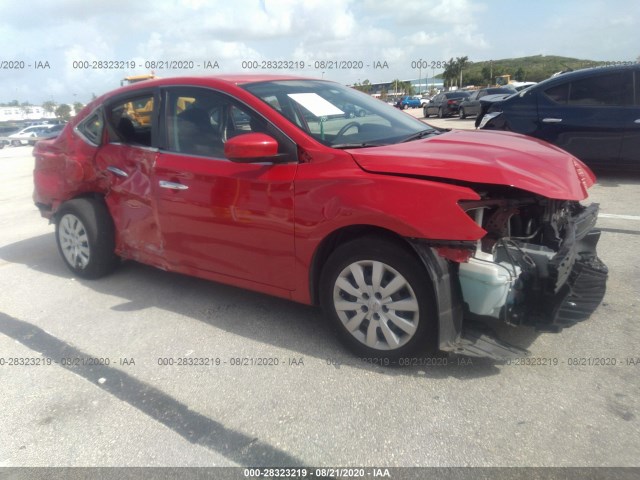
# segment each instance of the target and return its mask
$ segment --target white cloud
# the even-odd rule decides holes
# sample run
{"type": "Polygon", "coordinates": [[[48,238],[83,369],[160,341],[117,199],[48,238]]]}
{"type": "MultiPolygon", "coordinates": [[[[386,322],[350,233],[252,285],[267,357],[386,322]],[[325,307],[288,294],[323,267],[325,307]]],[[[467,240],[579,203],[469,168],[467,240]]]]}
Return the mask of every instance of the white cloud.
{"type": "MultiPolygon", "coordinates": [[[[0,80],[0,102],[12,100],[16,94],[20,100],[40,101],[54,95],[56,101],[73,101],[73,92],[84,102],[94,92],[99,93],[114,88],[125,75],[148,72],[143,60],[218,60],[223,72],[240,72],[242,60],[302,60],[312,65],[315,60],[361,60],[368,65],[387,61],[390,69],[334,70],[325,72],[325,77],[346,83],[366,79],[375,81],[416,76],[409,64],[416,59],[445,60],[451,57],[468,56],[473,61],[543,53],[595,59],[634,60],[640,53],[638,42],[640,3],[627,3],[624,11],[611,9],[605,0],[541,0],[535,4],[483,3],[479,0],[386,0],[245,0],[241,2],[222,0],[158,0],[152,4],[127,0],[92,2],[84,0],[29,0],[21,3],[7,3],[0,18],[0,40],[18,60],[47,60],[52,65],[49,71],[31,70],[4,72],[0,80]],[[73,60],[136,60],[140,67],[134,70],[75,70],[70,67],[73,60]],[[39,14],[24,15],[25,9],[39,14]]],[[[205,73],[185,70],[157,72],[161,76],[205,73]]],[[[310,76],[321,76],[321,69],[289,72],[310,76]]]]}

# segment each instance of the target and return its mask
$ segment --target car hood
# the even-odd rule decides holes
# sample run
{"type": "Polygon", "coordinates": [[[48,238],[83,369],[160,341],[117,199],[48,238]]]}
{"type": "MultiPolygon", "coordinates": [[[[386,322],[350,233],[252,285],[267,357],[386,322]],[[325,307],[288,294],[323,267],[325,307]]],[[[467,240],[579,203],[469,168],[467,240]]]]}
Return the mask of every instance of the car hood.
{"type": "Polygon", "coordinates": [[[587,189],[593,182],[592,175],[587,167],[567,152],[540,140],[509,132],[456,130],[420,140],[385,146],[348,150],[360,167],[367,172],[441,178],[467,182],[510,186],[554,199],[581,200],[587,197],[587,189]]]}
{"type": "Polygon", "coordinates": [[[511,92],[513,93],[508,93],[496,94],[486,95],[480,99],[480,102],[490,104],[502,101],[510,97],[516,93],[518,92],[511,92]]]}

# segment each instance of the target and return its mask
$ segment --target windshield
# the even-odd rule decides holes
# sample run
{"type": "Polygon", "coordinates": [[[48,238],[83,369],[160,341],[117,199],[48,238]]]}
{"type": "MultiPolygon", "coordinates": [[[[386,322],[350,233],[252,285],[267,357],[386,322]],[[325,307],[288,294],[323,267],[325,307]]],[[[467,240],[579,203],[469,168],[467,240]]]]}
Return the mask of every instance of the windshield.
{"type": "Polygon", "coordinates": [[[358,91],[332,82],[316,80],[287,80],[256,83],[245,85],[245,89],[262,100],[298,127],[320,142],[328,146],[337,148],[364,147],[399,143],[421,132],[436,130],[411,116],[388,105],[384,102],[358,91]]]}

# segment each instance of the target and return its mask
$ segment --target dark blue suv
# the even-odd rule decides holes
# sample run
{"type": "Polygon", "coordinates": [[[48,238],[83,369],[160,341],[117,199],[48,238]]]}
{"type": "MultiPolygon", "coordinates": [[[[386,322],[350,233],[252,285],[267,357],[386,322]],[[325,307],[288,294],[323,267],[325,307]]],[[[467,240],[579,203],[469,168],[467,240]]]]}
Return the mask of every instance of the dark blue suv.
{"type": "Polygon", "coordinates": [[[478,118],[479,128],[507,130],[532,136],[559,146],[590,165],[600,167],[629,167],[640,168],[640,63],[622,66],[594,68],[559,74],[509,97],[491,102],[485,102],[478,118]]]}

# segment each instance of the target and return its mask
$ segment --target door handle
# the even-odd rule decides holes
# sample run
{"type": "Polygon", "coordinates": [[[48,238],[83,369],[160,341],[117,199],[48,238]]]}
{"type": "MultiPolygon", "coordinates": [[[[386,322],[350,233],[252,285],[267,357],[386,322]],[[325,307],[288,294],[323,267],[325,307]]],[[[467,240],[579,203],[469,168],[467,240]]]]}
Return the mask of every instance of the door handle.
{"type": "Polygon", "coordinates": [[[112,166],[108,166],[107,169],[110,172],[120,177],[127,178],[128,176],[128,174],[124,171],[116,167],[112,166]]]}
{"type": "Polygon", "coordinates": [[[189,187],[185,185],[178,183],[161,180],[159,182],[159,186],[162,188],[170,189],[175,190],[187,190],[189,187]]]}
{"type": "Polygon", "coordinates": [[[558,123],[562,122],[562,119],[560,118],[545,118],[541,121],[544,123],[558,123]]]}

